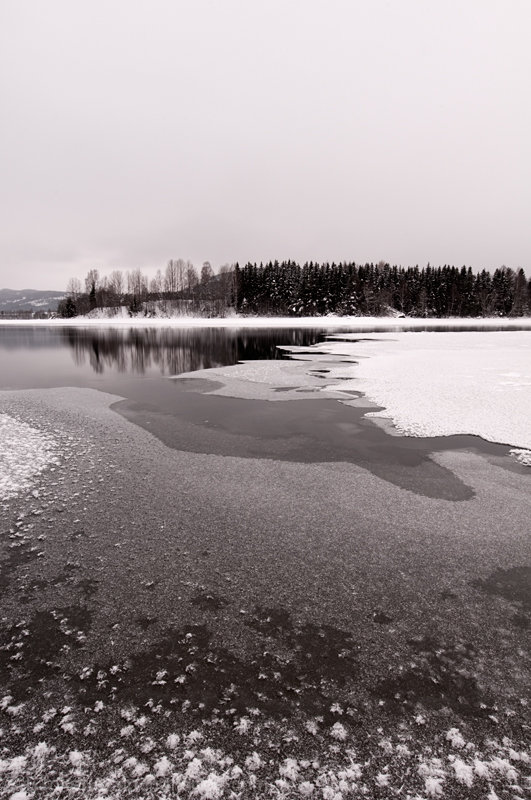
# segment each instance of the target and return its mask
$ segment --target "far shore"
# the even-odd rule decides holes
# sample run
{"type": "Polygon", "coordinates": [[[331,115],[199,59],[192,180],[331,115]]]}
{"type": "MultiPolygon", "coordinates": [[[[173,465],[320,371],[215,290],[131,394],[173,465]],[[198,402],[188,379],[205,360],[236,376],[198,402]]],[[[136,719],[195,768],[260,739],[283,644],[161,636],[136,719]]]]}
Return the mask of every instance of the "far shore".
{"type": "Polygon", "coordinates": [[[377,327],[388,330],[419,329],[429,327],[458,328],[467,329],[502,328],[531,329],[531,317],[449,318],[433,318],[333,316],[295,317],[258,317],[234,315],[226,317],[194,317],[190,316],[158,317],[135,316],[54,318],[50,319],[0,319],[0,326],[39,327],[47,326],[70,327],[137,327],[141,328],[194,327],[231,328],[348,328],[355,330],[372,330],[377,327]]]}

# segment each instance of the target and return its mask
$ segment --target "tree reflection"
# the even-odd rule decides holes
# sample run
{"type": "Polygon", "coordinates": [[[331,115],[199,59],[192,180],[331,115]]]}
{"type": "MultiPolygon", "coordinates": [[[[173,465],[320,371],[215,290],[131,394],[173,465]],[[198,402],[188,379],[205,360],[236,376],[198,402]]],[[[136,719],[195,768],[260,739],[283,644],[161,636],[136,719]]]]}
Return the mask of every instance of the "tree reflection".
{"type": "Polygon", "coordinates": [[[245,360],[282,358],[277,345],[309,346],[319,340],[325,332],[318,329],[303,329],[247,330],[209,328],[193,329],[96,329],[66,328],[62,331],[63,342],[70,347],[74,363],[80,367],[88,364],[93,371],[102,374],[106,369],[121,373],[132,373],[142,375],[152,368],[166,376],[232,364],[245,360]]]}

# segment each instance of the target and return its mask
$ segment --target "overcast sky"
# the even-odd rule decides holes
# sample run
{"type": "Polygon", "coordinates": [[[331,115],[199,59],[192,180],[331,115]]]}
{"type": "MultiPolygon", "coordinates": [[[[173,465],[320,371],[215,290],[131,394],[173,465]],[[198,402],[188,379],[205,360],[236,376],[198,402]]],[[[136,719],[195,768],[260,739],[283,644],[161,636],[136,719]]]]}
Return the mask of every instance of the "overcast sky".
{"type": "Polygon", "coordinates": [[[399,264],[467,264],[473,267],[522,266],[531,275],[531,0],[65,0],[0,0],[0,288],[64,288],[69,276],[83,277],[88,269],[142,268],[151,274],[173,257],[220,265],[227,262],[268,259],[386,261],[399,264]]]}

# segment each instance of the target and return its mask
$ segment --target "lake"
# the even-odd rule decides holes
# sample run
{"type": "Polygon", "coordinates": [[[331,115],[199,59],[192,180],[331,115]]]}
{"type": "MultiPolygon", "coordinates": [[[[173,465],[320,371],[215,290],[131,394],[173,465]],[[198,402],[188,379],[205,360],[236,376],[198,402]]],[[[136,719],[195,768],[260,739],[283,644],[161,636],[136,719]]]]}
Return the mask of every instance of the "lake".
{"type": "MultiPolygon", "coordinates": [[[[424,775],[436,770],[452,799],[470,797],[470,786],[459,779],[454,763],[482,798],[492,786],[501,796],[525,778],[526,762],[509,758],[527,745],[529,653],[525,642],[529,625],[529,471],[508,457],[508,448],[469,436],[418,438],[393,435],[366,416],[367,406],[348,406],[318,392],[337,362],[321,351],[316,363],[283,359],[277,344],[305,348],[345,329],[73,328],[4,326],[0,334],[0,413],[50,440],[58,459],[2,507],[0,532],[0,706],[4,771],[8,770],[9,792],[24,786],[32,793],[60,778],[72,791],[97,773],[99,796],[172,796],[208,798],[394,796],[386,790],[387,775],[398,796],[424,792],[424,775]],[[275,359],[252,369],[286,367],[286,383],[272,399],[209,393],[225,380],[229,390],[238,380],[199,371],[257,359],[275,359]],[[296,382],[308,368],[314,375],[299,396],[296,382]]],[[[21,458],[32,461],[30,441],[21,458]]]]}
{"type": "MultiPolygon", "coordinates": [[[[210,387],[199,381],[175,381],[172,376],[254,360],[288,358],[286,352],[278,347],[308,348],[329,336],[349,333],[349,328],[245,328],[185,327],[151,328],[0,326],[0,389],[35,389],[68,386],[94,389],[125,398],[112,408],[171,447],[186,451],[250,458],[271,458],[301,463],[342,462],[356,463],[399,486],[436,497],[462,498],[470,491],[430,458],[433,452],[467,448],[502,461],[506,469],[519,469],[505,457],[508,448],[468,435],[423,438],[393,437],[365,416],[368,406],[354,409],[320,394],[319,404],[296,399],[289,403],[274,403],[257,399],[250,402],[238,398],[214,396],[206,393],[210,387]]],[[[479,330],[464,323],[453,328],[434,323],[414,329],[439,332],[479,330]]],[[[383,325],[361,331],[358,337],[387,331],[383,325]]],[[[511,322],[497,330],[518,330],[518,323],[511,322]]],[[[397,320],[397,329],[408,331],[408,325],[397,320]]],[[[484,329],[488,335],[495,335],[489,327],[484,329]]],[[[325,379],[327,370],[318,370],[325,379]]]]}
{"type": "Polygon", "coordinates": [[[0,388],[47,388],[55,386],[80,386],[129,395],[137,383],[147,381],[160,387],[168,376],[218,366],[234,364],[241,360],[281,358],[277,345],[307,346],[321,340],[329,332],[322,329],[236,329],[197,328],[132,328],[128,329],[64,327],[0,326],[0,388]]]}
{"type": "MultiPolygon", "coordinates": [[[[246,360],[285,358],[278,346],[306,347],[324,340],[329,335],[351,332],[352,328],[342,326],[322,328],[276,327],[269,329],[260,328],[172,327],[144,328],[140,327],[14,326],[0,324],[0,389],[47,388],[58,386],[89,387],[129,397],[146,394],[139,384],[148,383],[152,398],[168,384],[166,378],[173,375],[232,364],[246,360]]],[[[493,331],[490,327],[467,326],[465,321],[459,325],[442,326],[436,322],[414,327],[416,331],[493,331]]],[[[360,336],[389,331],[388,326],[363,326],[360,336]]],[[[527,329],[514,320],[495,328],[501,331],[527,329]]],[[[407,323],[397,320],[395,329],[402,331],[413,330],[407,323]]]]}
{"type": "MultiPolygon", "coordinates": [[[[469,435],[423,438],[393,437],[365,416],[368,407],[350,407],[319,393],[319,404],[296,398],[287,404],[256,399],[251,402],[236,398],[210,395],[204,381],[172,381],[173,376],[252,360],[288,358],[280,347],[306,348],[325,340],[328,335],[348,334],[349,328],[246,328],[185,327],[151,328],[0,326],[0,389],[35,389],[68,386],[95,389],[125,398],[113,405],[113,409],[177,450],[250,458],[271,458],[301,463],[344,462],[356,463],[399,486],[436,497],[459,498],[467,496],[468,489],[430,458],[433,452],[467,448],[502,460],[508,470],[518,468],[505,458],[508,448],[469,435]]],[[[462,324],[451,327],[428,323],[415,331],[479,330],[462,324]]],[[[386,332],[385,326],[375,326],[360,332],[359,336],[386,332]]],[[[518,330],[518,323],[509,323],[497,330],[518,330]]],[[[397,321],[398,330],[408,330],[408,324],[397,321]]],[[[324,380],[327,369],[316,370],[324,380]]],[[[496,335],[488,327],[486,335],[496,335]]]]}

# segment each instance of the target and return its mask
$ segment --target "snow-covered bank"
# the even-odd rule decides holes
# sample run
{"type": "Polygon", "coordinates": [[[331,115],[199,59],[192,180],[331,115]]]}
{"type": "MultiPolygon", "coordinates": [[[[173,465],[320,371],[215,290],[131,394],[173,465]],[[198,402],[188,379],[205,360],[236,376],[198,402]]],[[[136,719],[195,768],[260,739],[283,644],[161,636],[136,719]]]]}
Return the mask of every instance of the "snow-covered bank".
{"type": "MultiPolygon", "coordinates": [[[[318,349],[336,357],[360,360],[348,369],[353,379],[342,382],[342,389],[359,391],[384,409],[373,413],[373,417],[390,418],[400,432],[415,436],[446,436],[456,434],[473,434],[488,440],[527,450],[531,448],[531,331],[485,333],[474,332],[412,333],[381,334],[378,338],[349,342],[329,341],[318,349]]],[[[335,383],[327,388],[337,392],[339,386],[335,383]]],[[[525,461],[528,457],[520,452],[518,460],[525,461]]],[[[345,375],[345,365],[341,364],[341,372],[345,375]]]]}
{"type": "Polygon", "coordinates": [[[147,317],[141,316],[131,317],[127,315],[112,317],[78,317],[67,319],[35,320],[0,320],[0,326],[16,326],[103,327],[196,327],[229,328],[347,328],[357,331],[384,330],[397,331],[408,329],[416,330],[429,328],[474,329],[525,328],[531,330],[531,318],[417,318],[332,316],[316,317],[254,317],[234,315],[222,318],[214,318],[179,316],[173,317],[147,317]]]}
{"type": "Polygon", "coordinates": [[[31,487],[35,478],[47,467],[54,463],[58,463],[57,453],[58,444],[52,437],[25,423],[21,422],[6,414],[0,414],[0,503],[31,487]]]}

